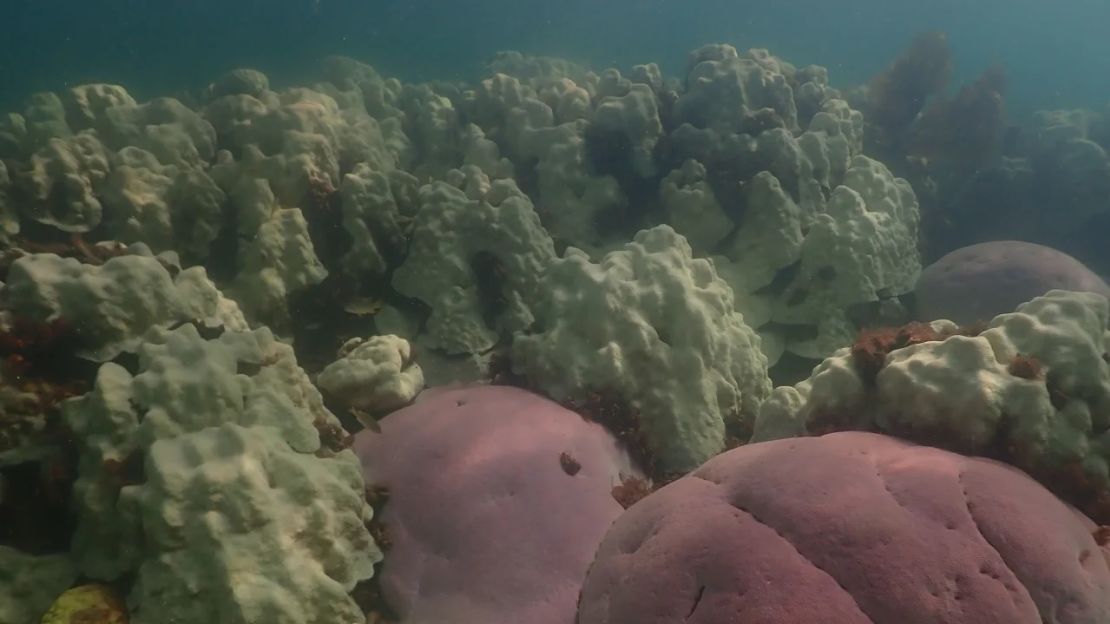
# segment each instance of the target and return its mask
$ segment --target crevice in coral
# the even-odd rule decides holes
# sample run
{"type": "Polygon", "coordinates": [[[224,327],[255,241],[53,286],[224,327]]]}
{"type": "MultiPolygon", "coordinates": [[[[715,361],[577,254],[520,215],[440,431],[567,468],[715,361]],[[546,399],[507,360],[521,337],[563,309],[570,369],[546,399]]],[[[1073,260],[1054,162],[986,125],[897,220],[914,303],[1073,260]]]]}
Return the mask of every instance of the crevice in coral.
{"type": "MultiPolygon", "coordinates": [[[[726,498],[725,502],[750,518],[755,522],[764,526],[774,532],[777,537],[787,544],[805,561],[815,569],[827,576],[831,580],[844,592],[856,607],[861,615],[873,624],[877,621],[866,612],[853,595],[842,582],[827,570],[818,565],[809,557],[799,550],[797,546],[778,528],[764,521],[753,512],[734,500],[730,500],[726,498]]],[[[691,476],[710,483],[719,484],[696,473],[691,473],[691,476]]]]}
{"type": "Polygon", "coordinates": [[[701,585],[698,590],[690,609],[685,617],[685,621],[689,621],[689,620],[694,614],[703,598],[706,589],[706,585],[701,585]]]}
{"type": "MultiPolygon", "coordinates": [[[[964,481],[964,472],[962,471],[957,474],[956,480],[961,492],[968,517],[981,539],[996,555],[1001,562],[1008,567],[1020,586],[1020,590],[1024,592],[1029,601],[1037,607],[1038,615],[1042,622],[1046,621],[1045,614],[1041,612],[1043,607],[1034,600],[1024,579],[1019,576],[1016,570],[1010,568],[1005,558],[998,549],[983,532],[975,515],[964,481]]],[[[1011,596],[1019,590],[1011,586],[995,576],[990,575],[1001,583],[1011,596]]],[[[1053,622],[1057,621],[1055,617],[1050,617],[1047,621],[1053,622]]]]}

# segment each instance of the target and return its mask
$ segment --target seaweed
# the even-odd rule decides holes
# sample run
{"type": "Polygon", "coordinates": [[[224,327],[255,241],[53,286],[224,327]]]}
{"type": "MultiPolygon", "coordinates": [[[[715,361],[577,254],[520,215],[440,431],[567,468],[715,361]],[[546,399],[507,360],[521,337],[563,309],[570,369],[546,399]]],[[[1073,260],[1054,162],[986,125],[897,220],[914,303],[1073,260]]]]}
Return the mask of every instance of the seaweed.
{"type": "Polygon", "coordinates": [[[868,121],[878,126],[889,135],[899,135],[911,125],[925,106],[929,98],[942,92],[950,79],[952,61],[946,34],[939,31],[919,34],[906,51],[884,71],[874,77],[869,83],[866,101],[868,121]]]}

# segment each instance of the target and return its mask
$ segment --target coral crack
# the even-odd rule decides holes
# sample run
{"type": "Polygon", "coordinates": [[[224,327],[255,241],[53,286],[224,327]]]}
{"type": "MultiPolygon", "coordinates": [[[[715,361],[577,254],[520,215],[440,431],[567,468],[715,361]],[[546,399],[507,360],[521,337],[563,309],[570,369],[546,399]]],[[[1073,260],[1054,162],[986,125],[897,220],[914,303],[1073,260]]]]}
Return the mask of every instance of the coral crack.
{"type": "MultiPolygon", "coordinates": [[[[808,564],[831,579],[848,597],[861,615],[869,622],[875,624],[875,619],[866,613],[854,596],[843,583],[828,571],[824,569],[803,553],[798,548],[786,535],[776,527],[769,524],[744,507],[737,501],[729,500],[726,496],[725,501],[739,511],[750,517],[753,521],[766,527],[772,531],[787,544],[808,564]]],[[[716,485],[721,485],[696,473],[692,476],[716,485]]]]}
{"type": "Polygon", "coordinates": [[[685,621],[689,621],[689,619],[693,616],[703,597],[707,586],[701,585],[699,589],[692,605],[690,609],[685,618],[685,621]]]}
{"type": "MultiPolygon", "coordinates": [[[[1021,586],[1021,588],[1034,604],[1038,612],[1038,617],[1042,623],[1045,622],[1044,614],[1041,611],[1041,607],[1032,600],[1032,595],[1025,583],[1018,575],[1016,570],[1010,567],[1005,558],[995,545],[989,540],[980,527],[972,507],[964,481],[964,472],[962,471],[957,474],[957,480],[964,500],[965,508],[972,523],[983,542],[995,553],[1000,561],[1009,568],[1014,577],[1021,586]]],[[[1011,596],[1012,601],[1017,590],[1009,586],[1000,579],[996,579],[1001,583],[1011,596]]],[[[1056,621],[1055,617],[1050,619],[1050,621],[1056,621]]]]}

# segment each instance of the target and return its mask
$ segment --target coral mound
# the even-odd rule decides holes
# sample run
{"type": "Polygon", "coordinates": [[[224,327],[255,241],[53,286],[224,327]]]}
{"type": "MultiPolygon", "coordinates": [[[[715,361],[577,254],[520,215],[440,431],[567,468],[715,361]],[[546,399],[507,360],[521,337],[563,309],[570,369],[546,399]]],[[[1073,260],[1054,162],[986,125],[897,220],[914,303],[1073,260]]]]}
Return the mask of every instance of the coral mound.
{"type": "Polygon", "coordinates": [[[405,624],[565,624],[572,621],[577,593],[590,560],[608,527],[623,509],[612,494],[623,477],[641,477],[612,437],[600,427],[546,399],[513,387],[480,386],[425,391],[412,406],[394,412],[381,421],[381,435],[367,430],[357,435],[353,447],[361,458],[367,483],[388,489],[388,500],[379,518],[391,545],[380,578],[383,596],[405,624]]]}
{"type": "Polygon", "coordinates": [[[1042,245],[1018,241],[993,241],[967,246],[949,253],[923,270],[916,287],[918,317],[922,320],[948,319],[960,324],[989,320],[1053,289],[1089,292],[1110,296],[1110,287],[1097,275],[1079,261],[1065,253],[1042,245]]]}
{"type": "Polygon", "coordinates": [[[664,474],[688,471],[724,448],[727,433],[746,434],[762,400],[771,392],[766,359],[760,350],[760,339],[735,309],[733,293],[710,261],[693,257],[688,241],[667,225],[638,232],[633,241],[594,264],[585,253],[571,247],[544,276],[545,293],[538,332],[517,335],[512,346],[513,368],[558,400],[605,391],[612,392],[638,411],[639,427],[664,474]]]}
{"type": "Polygon", "coordinates": [[[583,587],[578,624],[704,624],[728,622],[751,624],[818,623],[822,624],[932,622],[951,624],[1097,623],[1110,619],[1110,551],[1096,543],[1093,523],[1067,507],[1024,474],[1002,464],[902,442],[882,435],[853,432],[748,445],[717,456],[692,474],[670,484],[630,508],[607,534],[583,587]]]}

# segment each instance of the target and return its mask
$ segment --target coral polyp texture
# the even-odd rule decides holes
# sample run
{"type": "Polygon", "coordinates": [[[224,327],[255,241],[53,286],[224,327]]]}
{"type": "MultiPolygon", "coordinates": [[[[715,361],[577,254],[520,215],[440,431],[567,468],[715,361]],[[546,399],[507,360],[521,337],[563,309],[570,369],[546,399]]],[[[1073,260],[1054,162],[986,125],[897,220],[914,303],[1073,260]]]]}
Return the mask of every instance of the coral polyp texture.
{"type": "Polygon", "coordinates": [[[407,259],[393,274],[393,285],[401,293],[422,300],[432,309],[421,339],[432,347],[451,354],[477,353],[489,350],[499,339],[532,324],[543,273],[556,257],[553,245],[530,201],[511,180],[491,180],[476,167],[451,172],[447,181],[424,186],[420,192],[420,203],[407,259]]]}
{"type": "Polygon", "coordinates": [[[855,327],[846,314],[848,307],[911,291],[920,268],[916,245],[919,216],[916,198],[908,183],[892,175],[883,164],[862,155],[863,118],[829,87],[822,68],[796,68],[759,49],[741,55],[731,46],[707,46],[691,54],[688,87],[675,104],[676,117],[667,158],[677,166],[663,186],[663,202],[674,226],[699,246],[696,252],[715,256],[722,274],[736,292],[737,305],[749,323],[769,339],[764,347],[773,364],[785,351],[806,358],[820,359],[851,338],[855,327]]]}
{"type": "Polygon", "coordinates": [[[872,433],[849,432],[817,437],[758,443],[730,450],[632,506],[608,531],[584,583],[577,622],[581,624],[647,624],[743,622],[752,624],[942,622],[949,624],[1041,624],[1094,624],[1110,618],[1110,550],[1094,534],[1098,527],[1019,471],[1002,464],[911,444],[872,433]]]}
{"type": "Polygon", "coordinates": [[[808,379],[794,386],[777,387],[759,411],[754,441],[847,429],[873,430],[966,453],[996,457],[1020,467],[1100,523],[1110,521],[1110,454],[1107,450],[1106,428],[1110,425],[1110,368],[1107,351],[1110,305],[1104,296],[1088,293],[1053,291],[1017,307],[1016,311],[996,316],[983,330],[968,336],[949,320],[933,321],[929,334],[918,341],[906,341],[876,355],[874,371],[860,366],[860,348],[844,348],[822,362],[808,379]]]}
{"type": "Polygon", "coordinates": [[[366,526],[372,512],[366,502],[357,458],[342,448],[342,429],[296,362],[289,346],[275,341],[270,331],[226,332],[217,339],[204,340],[192,324],[174,330],[157,332],[140,346],[137,374],[111,362],[100,367],[92,392],[63,406],[63,415],[76,438],[81,460],[73,494],[78,518],[72,555],[83,576],[110,581],[128,573],[136,576],[128,599],[134,623],[163,622],[168,612],[179,622],[355,622],[364,616],[349,594],[358,582],[370,578],[381,555],[366,526]]]}
{"type": "Polygon", "coordinates": [[[412,401],[424,386],[424,377],[421,367],[415,361],[412,346],[404,339],[391,335],[369,337],[365,340],[355,338],[348,341],[341,347],[338,359],[324,368],[317,377],[316,382],[322,392],[346,406],[375,413],[384,413],[398,408],[412,401]]]}
{"type": "Polygon", "coordinates": [[[601,537],[623,509],[614,496],[614,488],[644,476],[613,437],[601,427],[543,397],[512,387],[481,386],[427,390],[414,404],[382,419],[380,433],[365,431],[358,434],[353,447],[360,457],[367,483],[388,492],[379,520],[390,543],[379,581],[384,599],[403,624],[511,624],[515,623],[562,624],[573,621],[580,584],[601,537]]]}
{"type": "Polygon", "coordinates": [[[0,297],[7,309],[18,318],[62,321],[70,324],[78,334],[88,356],[99,361],[110,360],[125,350],[132,350],[148,330],[194,320],[210,325],[245,330],[246,322],[235,302],[224,297],[209,279],[203,267],[192,267],[179,272],[174,277],[160,260],[149,255],[125,255],[112,258],[98,266],[51,254],[31,254],[17,259],[8,270],[7,282],[0,297]]]}
{"type": "Polygon", "coordinates": [[[607,254],[599,263],[593,263],[585,253],[572,248],[546,273],[538,326],[513,340],[513,368],[556,398],[565,399],[597,392],[611,392],[638,411],[637,423],[664,472],[686,472],[725,448],[727,434],[740,435],[750,429],[759,405],[772,389],[759,338],[733,307],[732,293],[709,260],[693,258],[687,241],[667,225],[640,232],[624,249],[607,254]]]}

